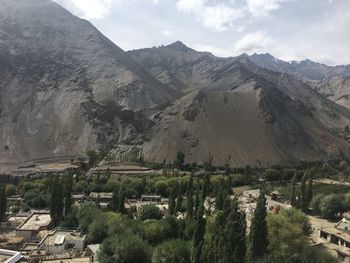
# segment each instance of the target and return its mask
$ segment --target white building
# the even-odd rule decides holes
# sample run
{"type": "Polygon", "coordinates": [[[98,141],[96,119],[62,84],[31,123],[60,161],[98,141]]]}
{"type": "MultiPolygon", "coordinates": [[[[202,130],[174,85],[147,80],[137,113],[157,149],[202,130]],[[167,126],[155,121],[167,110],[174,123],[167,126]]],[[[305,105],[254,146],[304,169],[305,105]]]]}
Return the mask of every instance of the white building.
{"type": "Polygon", "coordinates": [[[12,251],[8,250],[0,249],[0,262],[3,263],[16,263],[21,261],[22,256],[20,252],[12,251]]]}
{"type": "Polygon", "coordinates": [[[47,234],[39,244],[39,250],[45,250],[47,255],[61,254],[68,250],[72,249],[76,251],[83,251],[85,247],[86,235],[82,235],[76,231],[66,230],[56,230],[51,233],[47,234]]]}

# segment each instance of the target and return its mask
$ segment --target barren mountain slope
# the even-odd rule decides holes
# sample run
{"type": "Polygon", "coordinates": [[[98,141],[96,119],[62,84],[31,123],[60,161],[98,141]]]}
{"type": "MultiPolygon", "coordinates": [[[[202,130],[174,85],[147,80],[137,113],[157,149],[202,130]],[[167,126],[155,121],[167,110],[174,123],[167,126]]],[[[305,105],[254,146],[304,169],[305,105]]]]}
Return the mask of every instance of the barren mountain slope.
{"type": "Polygon", "coordinates": [[[345,107],[350,108],[350,85],[349,81],[350,71],[350,65],[330,66],[314,62],[309,60],[305,60],[300,62],[293,62],[289,63],[275,58],[269,54],[254,54],[248,58],[257,65],[269,69],[279,72],[288,73],[309,84],[316,90],[327,97],[331,100],[345,107]]]}
{"type": "Polygon", "coordinates": [[[75,17],[54,2],[47,0],[0,0],[0,139],[0,161],[23,160],[53,156],[72,155],[83,152],[89,148],[101,147],[105,148],[132,144],[136,144],[141,140],[144,127],[148,125],[146,115],[154,108],[167,104],[178,96],[179,92],[163,85],[136,63],[123,51],[106,38],[88,22],[75,17]]]}
{"type": "Polygon", "coordinates": [[[174,159],[178,149],[184,151],[187,157],[187,161],[195,161],[200,162],[208,159],[209,153],[215,156],[214,163],[221,164],[228,160],[234,165],[255,164],[259,163],[268,164],[284,162],[300,159],[325,159],[332,158],[341,152],[349,152],[349,145],[330,135],[328,131],[330,127],[343,127],[349,123],[349,111],[324,98],[305,84],[286,74],[275,72],[260,68],[243,56],[224,64],[211,73],[202,89],[190,92],[162,113],[155,115],[153,120],[157,123],[143,149],[144,154],[150,158],[158,161],[174,159]]]}

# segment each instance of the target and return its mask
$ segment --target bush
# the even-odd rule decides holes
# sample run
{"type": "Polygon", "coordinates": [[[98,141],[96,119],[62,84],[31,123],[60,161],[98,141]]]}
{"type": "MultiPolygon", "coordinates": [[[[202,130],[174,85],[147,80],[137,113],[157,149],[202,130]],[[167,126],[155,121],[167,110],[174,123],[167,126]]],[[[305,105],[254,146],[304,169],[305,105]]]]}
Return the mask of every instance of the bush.
{"type": "Polygon", "coordinates": [[[17,194],[17,187],[15,185],[9,184],[7,184],[5,190],[6,196],[12,196],[17,194]]]}
{"type": "Polygon", "coordinates": [[[155,247],[152,258],[152,263],[189,263],[190,261],[190,257],[191,253],[187,242],[182,240],[172,240],[162,243],[155,247]]]}
{"type": "Polygon", "coordinates": [[[138,262],[147,263],[151,263],[151,249],[147,243],[138,236],[134,234],[129,233],[125,233],[120,235],[116,235],[112,237],[107,239],[102,243],[98,258],[101,263],[140,263],[138,262]]]}
{"type": "Polygon", "coordinates": [[[275,169],[266,169],[263,174],[263,177],[268,181],[278,181],[280,180],[280,176],[278,171],[275,169]]]}
{"type": "Polygon", "coordinates": [[[142,220],[150,219],[154,219],[158,220],[162,218],[162,216],[161,212],[159,208],[153,205],[145,205],[140,208],[139,214],[139,218],[142,220]]]}

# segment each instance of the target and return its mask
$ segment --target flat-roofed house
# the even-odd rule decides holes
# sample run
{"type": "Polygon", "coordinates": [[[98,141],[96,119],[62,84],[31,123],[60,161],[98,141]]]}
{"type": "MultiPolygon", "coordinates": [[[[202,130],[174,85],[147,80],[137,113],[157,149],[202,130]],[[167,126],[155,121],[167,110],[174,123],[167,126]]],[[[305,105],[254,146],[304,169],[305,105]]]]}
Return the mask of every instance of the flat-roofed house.
{"type": "Polygon", "coordinates": [[[141,198],[141,202],[159,203],[161,202],[161,196],[157,195],[142,195],[141,198]]]}
{"type": "Polygon", "coordinates": [[[51,233],[47,234],[39,244],[39,250],[45,250],[48,255],[61,254],[68,250],[72,249],[76,251],[83,251],[85,247],[86,235],[81,234],[76,231],[68,230],[63,230],[57,229],[51,233]]]}
{"type": "Polygon", "coordinates": [[[0,262],[3,263],[15,263],[20,262],[20,261],[22,258],[22,256],[20,252],[12,251],[10,250],[0,249],[0,262]]]}
{"type": "Polygon", "coordinates": [[[20,237],[22,237],[27,240],[32,239],[41,231],[50,229],[51,225],[52,225],[52,221],[51,217],[49,213],[33,213],[21,224],[16,228],[16,235],[20,237]]]}

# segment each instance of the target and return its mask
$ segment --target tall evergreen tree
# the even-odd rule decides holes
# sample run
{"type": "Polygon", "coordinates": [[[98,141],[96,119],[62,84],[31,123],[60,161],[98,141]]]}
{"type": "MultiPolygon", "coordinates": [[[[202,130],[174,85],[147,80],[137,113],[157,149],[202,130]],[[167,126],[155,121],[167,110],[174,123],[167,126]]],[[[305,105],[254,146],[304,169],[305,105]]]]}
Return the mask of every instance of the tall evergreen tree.
{"type": "Polygon", "coordinates": [[[175,211],[176,205],[176,196],[177,190],[175,186],[173,186],[170,192],[169,199],[169,207],[168,211],[170,215],[173,215],[177,212],[175,211]]]}
{"type": "Polygon", "coordinates": [[[296,178],[297,180],[296,175],[297,177],[296,172],[293,177],[291,182],[292,186],[291,192],[290,203],[292,207],[295,207],[296,205],[296,178]]]}
{"type": "Polygon", "coordinates": [[[176,202],[175,212],[181,211],[183,201],[183,197],[182,194],[178,193],[177,197],[176,202]]]}
{"type": "Polygon", "coordinates": [[[112,198],[109,204],[109,208],[114,212],[117,212],[118,206],[118,197],[119,193],[118,190],[114,190],[113,195],[112,193],[112,198]]]}
{"type": "Polygon", "coordinates": [[[72,199],[73,183],[73,175],[70,171],[66,176],[65,178],[64,185],[64,213],[66,217],[71,211],[72,203],[73,203],[72,199]]]}
{"type": "Polygon", "coordinates": [[[204,217],[204,206],[203,202],[200,206],[198,213],[197,218],[196,224],[194,232],[192,246],[191,259],[191,263],[201,263],[203,246],[204,243],[205,227],[206,222],[204,217]]]}
{"type": "Polygon", "coordinates": [[[62,218],[64,205],[63,202],[62,182],[58,176],[55,176],[52,181],[50,197],[50,214],[53,221],[57,223],[61,218],[62,218]]]}
{"type": "Polygon", "coordinates": [[[254,218],[253,216],[250,232],[250,242],[251,256],[253,260],[261,258],[266,254],[268,245],[268,232],[266,218],[267,213],[266,208],[266,200],[264,192],[261,192],[258,200],[256,209],[254,213],[254,218]]]}
{"type": "Polygon", "coordinates": [[[246,232],[245,213],[238,211],[238,206],[235,200],[231,205],[231,210],[227,218],[225,227],[224,232],[223,244],[224,244],[222,251],[222,262],[239,263],[245,263],[246,247],[246,232]]]}
{"type": "Polygon", "coordinates": [[[0,185],[0,221],[2,221],[4,220],[6,216],[7,204],[6,194],[5,189],[5,185],[0,185]]]}
{"type": "Polygon", "coordinates": [[[313,181],[312,176],[310,176],[306,187],[305,194],[305,211],[307,211],[309,207],[313,197],[313,181]]]}
{"type": "Polygon", "coordinates": [[[202,198],[203,202],[205,201],[207,196],[209,195],[211,186],[210,179],[210,175],[207,173],[205,176],[203,185],[202,194],[202,198]]]}
{"type": "Polygon", "coordinates": [[[123,187],[121,187],[118,194],[118,201],[117,212],[124,214],[126,213],[125,204],[125,192],[123,187]]]}
{"type": "Polygon", "coordinates": [[[300,190],[300,198],[301,196],[300,205],[301,205],[300,207],[303,212],[305,212],[307,209],[307,202],[306,185],[309,178],[309,171],[307,170],[304,174],[302,178],[300,190]]]}
{"type": "Polygon", "coordinates": [[[187,189],[186,197],[187,199],[187,219],[193,219],[193,176],[191,175],[188,182],[187,189]]]}
{"type": "Polygon", "coordinates": [[[196,189],[195,195],[194,210],[194,219],[197,220],[197,217],[200,205],[200,197],[199,184],[198,182],[196,189]]]}

